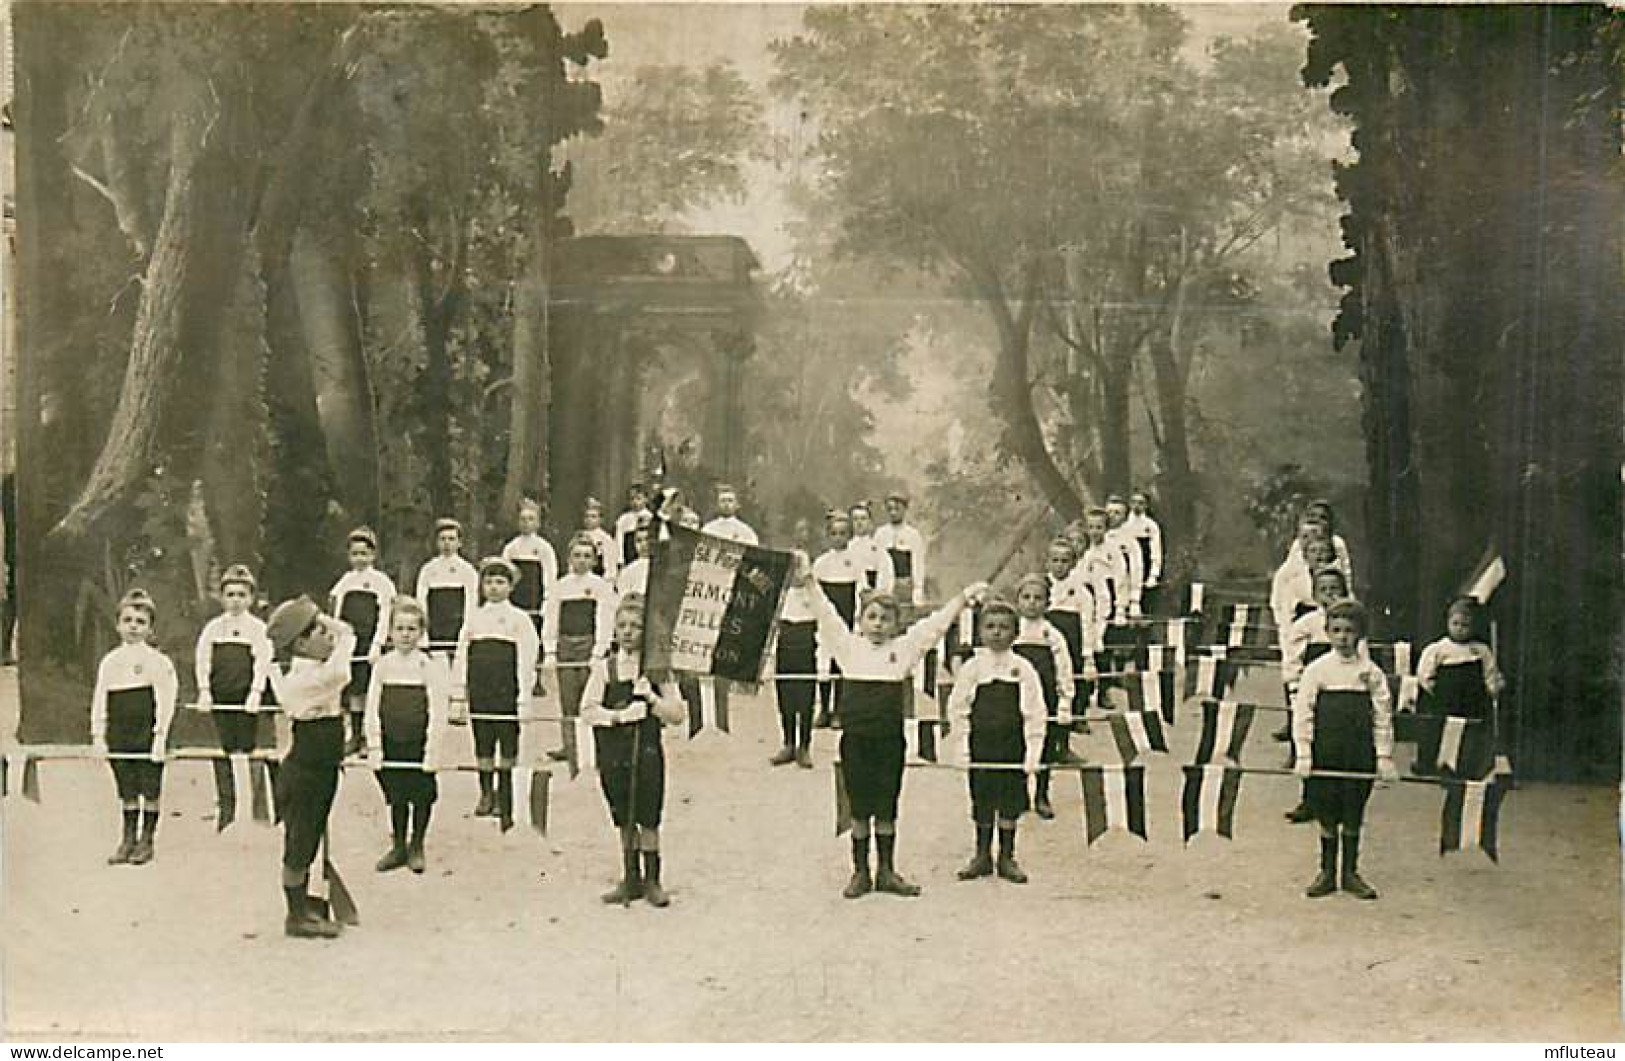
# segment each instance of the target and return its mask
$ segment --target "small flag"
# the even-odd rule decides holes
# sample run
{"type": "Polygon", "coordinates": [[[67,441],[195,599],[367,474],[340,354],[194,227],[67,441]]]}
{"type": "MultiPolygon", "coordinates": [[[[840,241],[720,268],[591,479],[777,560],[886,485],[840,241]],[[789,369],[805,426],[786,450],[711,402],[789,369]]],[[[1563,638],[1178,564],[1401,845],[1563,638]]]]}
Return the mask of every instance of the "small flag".
{"type": "Polygon", "coordinates": [[[1123,762],[1127,764],[1154,751],[1168,752],[1160,717],[1155,712],[1131,710],[1123,713],[1110,715],[1109,721],[1114,739],[1123,762]]]}
{"type": "Polygon", "coordinates": [[[1461,595],[1474,598],[1481,604],[1487,604],[1504,581],[1507,573],[1504,561],[1493,543],[1487,547],[1482,558],[1462,587],[1461,595]]]}
{"type": "Polygon", "coordinates": [[[1233,608],[1227,639],[1228,648],[1242,648],[1246,642],[1247,626],[1251,606],[1245,603],[1237,603],[1233,608]]]}
{"type": "Polygon", "coordinates": [[[1395,673],[1402,676],[1407,676],[1413,674],[1412,661],[1412,647],[1409,641],[1399,641],[1394,644],[1395,673]]]}
{"type": "Polygon", "coordinates": [[[10,762],[9,757],[0,754],[0,799],[9,795],[10,787],[10,762]]]}
{"type": "Polygon", "coordinates": [[[1085,811],[1085,826],[1087,841],[1091,845],[1105,832],[1112,829],[1126,831],[1138,836],[1143,840],[1148,839],[1145,814],[1144,781],[1144,766],[1140,764],[1086,766],[1079,771],[1085,811]]]}
{"type": "Polygon", "coordinates": [[[1396,709],[1401,712],[1411,713],[1416,711],[1420,693],[1419,681],[1417,677],[1409,674],[1401,675],[1396,709]]]}
{"type": "MultiPolygon", "coordinates": [[[[268,824],[270,819],[266,774],[259,761],[251,758],[242,757],[247,772],[251,797],[251,817],[254,822],[268,824]]],[[[237,756],[231,765],[235,773],[237,756]]]]}
{"type": "Polygon", "coordinates": [[[832,764],[835,788],[835,834],[839,836],[849,831],[853,825],[850,802],[846,788],[842,764],[838,761],[832,764]]]}
{"type": "Polygon", "coordinates": [[[1462,741],[1467,722],[1465,718],[1447,715],[1442,721],[1438,758],[1438,766],[1455,770],[1459,761],[1462,741]]]}
{"type": "Polygon", "coordinates": [[[1504,792],[1503,782],[1497,778],[1492,780],[1447,784],[1441,819],[1440,854],[1481,848],[1492,861],[1498,861],[1497,832],[1500,805],[1504,792]]]}
{"type": "Polygon", "coordinates": [[[38,766],[38,760],[32,756],[25,756],[23,763],[21,786],[22,795],[27,800],[37,804],[41,802],[38,766]]]}
{"type": "Polygon", "coordinates": [[[593,728],[587,720],[579,717],[566,721],[565,745],[566,761],[572,781],[583,773],[591,773],[596,771],[596,744],[593,728]]]}
{"type": "Polygon", "coordinates": [[[730,733],[729,704],[728,689],[719,689],[718,683],[727,680],[701,677],[696,680],[698,692],[698,711],[691,711],[689,721],[689,735],[691,739],[708,728],[723,733],[730,733]]]}
{"type": "Polygon", "coordinates": [[[1493,768],[1493,773],[1498,776],[1505,775],[1510,776],[1513,772],[1509,759],[1505,754],[1500,754],[1495,757],[1493,768]]]}
{"type": "Polygon", "coordinates": [[[1125,682],[1131,711],[1158,712],[1165,723],[1171,726],[1176,724],[1176,701],[1173,671],[1143,671],[1125,682]]]}
{"type": "Polygon", "coordinates": [[[1252,705],[1226,701],[1205,700],[1202,705],[1202,731],[1195,757],[1195,765],[1204,766],[1213,763],[1216,753],[1238,765],[1254,716],[1255,709],[1252,705]]]}
{"type": "Polygon", "coordinates": [[[913,718],[904,721],[910,738],[909,745],[916,759],[934,763],[939,761],[938,741],[939,729],[941,724],[938,720],[913,718]]]}
{"type": "Polygon", "coordinates": [[[1188,613],[1194,615],[1203,613],[1204,591],[1204,585],[1200,582],[1191,582],[1189,591],[1190,600],[1188,613]]]}
{"type": "Polygon", "coordinates": [[[354,926],[360,924],[358,909],[351,894],[330,857],[330,839],[324,832],[319,849],[322,871],[316,878],[316,893],[311,896],[317,909],[323,916],[347,925],[354,926]]]}
{"type": "Polygon", "coordinates": [[[526,769],[529,776],[528,795],[529,818],[531,826],[539,835],[546,836],[549,816],[551,771],[544,769],[526,769]]]}
{"type": "Polygon", "coordinates": [[[1216,832],[1227,839],[1233,839],[1234,814],[1243,771],[1235,766],[1189,765],[1183,768],[1185,777],[1182,796],[1183,839],[1188,844],[1192,836],[1200,832],[1216,832]]]}

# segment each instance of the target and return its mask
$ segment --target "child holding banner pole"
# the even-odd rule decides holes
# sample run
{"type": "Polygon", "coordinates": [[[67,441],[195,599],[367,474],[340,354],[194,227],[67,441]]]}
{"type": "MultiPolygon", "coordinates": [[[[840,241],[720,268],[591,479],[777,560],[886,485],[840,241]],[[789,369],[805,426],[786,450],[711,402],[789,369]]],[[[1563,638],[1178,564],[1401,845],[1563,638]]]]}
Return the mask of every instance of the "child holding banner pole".
{"type": "Polygon", "coordinates": [[[791,584],[806,591],[811,599],[820,641],[840,668],[841,739],[839,767],[852,810],[852,849],[854,872],[843,894],[855,899],[873,890],[909,897],[920,895],[920,887],[903,878],[895,869],[896,825],[905,754],[904,705],[912,692],[910,674],[931,647],[943,637],[962,609],[985,594],[987,583],[975,583],[925,619],[898,635],[899,604],[887,593],[866,594],[857,616],[857,633],[850,629],[814,579],[805,554],[796,554],[791,584]],[[875,837],[879,866],[871,877],[869,855],[870,833],[875,837]]]}

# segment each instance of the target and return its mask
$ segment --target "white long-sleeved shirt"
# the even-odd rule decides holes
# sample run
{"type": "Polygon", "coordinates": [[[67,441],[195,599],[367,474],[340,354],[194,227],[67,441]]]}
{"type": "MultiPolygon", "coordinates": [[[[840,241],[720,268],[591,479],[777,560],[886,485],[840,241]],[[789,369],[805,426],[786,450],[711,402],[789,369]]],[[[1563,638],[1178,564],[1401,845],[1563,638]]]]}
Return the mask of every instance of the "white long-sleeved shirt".
{"type": "Polygon", "coordinates": [[[1287,652],[1288,634],[1298,612],[1298,605],[1303,603],[1314,604],[1313,581],[1307,565],[1300,560],[1296,562],[1288,560],[1279,567],[1272,578],[1270,606],[1284,657],[1287,652]]]}
{"type": "Polygon", "coordinates": [[[328,614],[344,619],[346,597],[352,593],[370,594],[376,601],[376,624],[370,637],[362,641],[359,636],[356,648],[360,658],[374,658],[383,651],[388,642],[388,630],[391,604],[398,593],[392,579],[372,566],[360,569],[352,569],[338,579],[330,591],[328,614]]]}
{"type": "Polygon", "coordinates": [[[356,641],[355,631],[347,623],[329,618],[323,619],[334,631],[334,646],[328,657],[321,661],[296,656],[285,675],[278,667],[272,670],[272,684],[278,704],[287,718],[294,722],[301,722],[340,717],[344,710],[343,695],[351,679],[350,664],[356,641]]]}
{"type": "MultiPolygon", "coordinates": [[[[478,570],[460,555],[448,556],[437,556],[427,561],[420,567],[416,581],[416,599],[421,603],[430,619],[430,592],[437,589],[461,589],[464,596],[463,623],[480,605],[478,570]]],[[[427,643],[428,631],[426,626],[424,637],[427,643]]]]}
{"type": "Polygon", "coordinates": [[[1075,570],[1081,570],[1083,580],[1091,589],[1097,600],[1097,615],[1103,616],[1103,624],[1121,621],[1127,617],[1127,603],[1126,588],[1128,577],[1125,554],[1120,546],[1106,542],[1088,547],[1079,559],[1075,570]]]}
{"type": "MultiPolygon", "coordinates": [[[[1334,565],[1342,571],[1351,589],[1355,585],[1350,552],[1342,535],[1334,534],[1332,539],[1335,553],[1334,565]]],[[[1295,562],[1301,565],[1305,564],[1301,541],[1294,537],[1286,558],[1286,562],[1295,562]]]]}
{"type": "Polygon", "coordinates": [[[601,659],[608,653],[613,637],[614,613],[619,600],[615,589],[605,578],[592,574],[579,574],[570,573],[559,579],[544,605],[542,648],[544,658],[552,659],[557,656],[559,635],[559,617],[562,605],[565,601],[588,600],[594,602],[595,609],[593,657],[601,659]]]}
{"type": "MultiPolygon", "coordinates": [[[[1137,540],[1126,523],[1107,531],[1105,543],[1116,547],[1123,556],[1122,570],[1126,573],[1126,597],[1120,604],[1138,610],[1141,603],[1144,580],[1143,562],[1137,540]]],[[[1119,621],[1127,617],[1127,612],[1120,608],[1119,621]]],[[[1123,596],[1121,588],[1118,595],[1123,596]]]]}
{"type": "Polygon", "coordinates": [[[1017,635],[1013,645],[1042,645],[1050,651],[1054,659],[1054,670],[1057,695],[1057,711],[1061,722],[1070,722],[1072,717],[1072,704],[1075,690],[1074,675],[1068,648],[1064,637],[1055,626],[1042,617],[1034,618],[1020,617],[1018,623],[1017,635]]]}
{"type": "Polygon", "coordinates": [[[821,589],[812,583],[808,590],[815,617],[821,650],[828,652],[841,669],[843,677],[854,680],[904,682],[928,651],[942,639],[965,603],[963,594],[958,595],[929,616],[915,623],[899,636],[878,644],[852,631],[821,589]]]}
{"type": "Polygon", "coordinates": [[[702,533],[721,538],[728,541],[753,546],[759,544],[759,539],[755,531],[743,521],[736,517],[716,517],[702,527],[702,533]]]}
{"type": "Polygon", "coordinates": [[[854,600],[860,600],[863,592],[867,587],[862,561],[851,548],[837,550],[829,550],[820,555],[812,564],[812,575],[819,583],[840,584],[854,585],[854,600]]]}
{"type": "Polygon", "coordinates": [[[863,575],[862,586],[890,594],[895,590],[895,572],[889,553],[872,537],[855,537],[851,541],[848,548],[858,562],[863,575]]]}
{"type": "Polygon", "coordinates": [[[515,678],[521,715],[535,683],[539,646],[534,626],[527,615],[507,601],[486,603],[469,616],[463,627],[452,663],[451,696],[460,702],[459,711],[471,709],[466,703],[470,646],[476,641],[495,640],[512,642],[515,646],[515,678]]]}
{"type": "Polygon", "coordinates": [[[1493,654],[1488,645],[1478,641],[1458,642],[1446,637],[1427,645],[1422,652],[1417,665],[1417,684],[1429,693],[1433,692],[1439,668],[1446,665],[1454,665],[1478,661],[1482,663],[1486,689],[1491,695],[1499,694],[1504,685],[1504,679],[1499,671],[1493,654]]]}
{"type": "Polygon", "coordinates": [[[446,732],[450,717],[450,680],[444,660],[415,648],[408,652],[391,651],[380,657],[373,668],[365,702],[364,727],[368,749],[382,750],[383,731],[381,710],[383,691],[386,686],[422,687],[426,690],[428,717],[423,763],[425,769],[434,770],[444,765],[443,755],[447,744],[446,732]]]}
{"type": "Polygon", "coordinates": [[[612,581],[622,566],[622,555],[619,543],[615,535],[600,527],[592,530],[583,529],[581,533],[593,541],[604,569],[602,577],[612,581]]]}
{"type": "Polygon", "coordinates": [[[556,552],[551,544],[539,534],[522,534],[510,539],[504,546],[501,552],[502,557],[517,564],[521,561],[535,562],[540,568],[543,601],[550,595],[558,576],[558,565],[556,552]]]}
{"type": "Polygon", "coordinates": [[[153,749],[161,753],[166,746],[178,695],[178,678],[172,662],[161,652],[149,644],[139,642],[120,644],[103,657],[98,667],[91,705],[91,741],[93,746],[105,749],[108,723],[108,697],[113,693],[150,687],[154,698],[153,749]]]}
{"type": "MultiPolygon", "coordinates": [[[[888,523],[878,528],[872,538],[878,546],[888,551],[888,558],[893,551],[909,554],[912,603],[916,606],[924,605],[925,599],[927,548],[925,538],[918,529],[905,522],[900,524],[888,523]]],[[[895,578],[897,565],[894,560],[893,566],[895,578]]]]}
{"type": "Polygon", "coordinates": [[[1372,730],[1375,753],[1378,760],[1392,757],[1393,739],[1391,699],[1386,678],[1378,667],[1367,658],[1360,656],[1345,660],[1334,651],[1321,657],[1306,667],[1300,677],[1292,712],[1292,731],[1297,758],[1304,763],[1312,761],[1316,701],[1321,691],[1351,691],[1368,693],[1372,706],[1372,730]]]}
{"type": "MultiPolygon", "coordinates": [[[[1148,514],[1140,514],[1131,512],[1126,519],[1124,526],[1137,541],[1149,541],[1149,564],[1145,572],[1144,585],[1150,588],[1161,583],[1164,557],[1162,531],[1157,521],[1148,514]]],[[[1147,552],[1142,549],[1142,557],[1147,552]]]]}
{"type": "Polygon", "coordinates": [[[613,525],[613,533],[618,546],[621,560],[625,563],[634,550],[635,544],[635,533],[640,521],[644,516],[651,515],[646,509],[627,509],[618,516],[613,525]]]}
{"type": "Polygon", "coordinates": [[[195,675],[200,702],[212,702],[210,691],[216,645],[237,645],[247,649],[250,654],[252,670],[247,698],[241,706],[251,711],[258,709],[269,675],[275,664],[273,648],[268,640],[265,622],[246,612],[240,615],[222,614],[207,622],[200,633],[195,652],[195,675]]]}
{"type": "Polygon", "coordinates": [[[640,557],[622,568],[617,574],[614,580],[614,587],[618,595],[623,598],[631,594],[646,595],[650,569],[650,560],[646,557],[640,557]]]}
{"type": "Polygon", "coordinates": [[[1070,573],[1061,579],[1047,574],[1050,590],[1050,610],[1068,612],[1080,616],[1081,650],[1087,654],[1104,650],[1104,631],[1108,618],[1104,608],[1105,594],[1097,595],[1083,577],[1081,565],[1075,565],[1070,573]]]}
{"type": "Polygon", "coordinates": [[[950,725],[965,735],[965,761],[970,762],[969,746],[972,710],[976,692],[984,685],[997,682],[1017,683],[1020,687],[1020,705],[1025,743],[1024,766],[1035,767],[1040,762],[1048,718],[1040,680],[1033,666],[1013,651],[996,652],[984,646],[977,648],[973,656],[960,667],[949,699],[948,714],[950,725]]]}
{"type": "MultiPolygon", "coordinates": [[[[653,693],[652,702],[641,712],[632,709],[633,705],[618,709],[607,709],[604,703],[609,685],[609,662],[606,658],[592,661],[587,682],[581,700],[581,717],[594,727],[605,727],[641,721],[650,706],[663,726],[679,725],[687,716],[686,704],[674,682],[649,683],[648,693],[653,693]]],[[[640,656],[636,651],[618,650],[613,655],[617,681],[632,682],[637,687],[642,676],[640,656]]]]}

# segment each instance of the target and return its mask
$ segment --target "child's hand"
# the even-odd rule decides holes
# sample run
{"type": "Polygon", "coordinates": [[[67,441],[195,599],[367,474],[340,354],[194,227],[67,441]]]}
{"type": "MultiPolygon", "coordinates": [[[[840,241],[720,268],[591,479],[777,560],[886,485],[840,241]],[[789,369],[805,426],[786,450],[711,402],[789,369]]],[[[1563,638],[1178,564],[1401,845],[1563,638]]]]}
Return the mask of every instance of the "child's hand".
{"type": "Polygon", "coordinates": [[[984,581],[978,581],[967,586],[963,592],[963,596],[967,603],[973,605],[981,603],[988,595],[990,588],[989,582],[984,581]]]}
{"type": "Polygon", "coordinates": [[[1037,774],[1040,768],[1040,763],[1038,757],[1029,755],[1026,758],[1023,764],[1023,769],[1026,776],[1031,777],[1037,774]]]}
{"type": "Polygon", "coordinates": [[[1084,666],[1082,674],[1085,681],[1094,682],[1098,680],[1098,670],[1096,666],[1093,662],[1089,662],[1084,666]]]}
{"type": "Polygon", "coordinates": [[[377,771],[382,769],[384,761],[382,750],[374,749],[369,751],[366,757],[367,767],[373,771],[377,771]]]}
{"type": "Polygon", "coordinates": [[[213,706],[212,696],[209,692],[200,690],[197,699],[196,705],[199,711],[207,711],[212,710],[213,706]]]}
{"type": "Polygon", "coordinates": [[[149,760],[154,763],[161,764],[165,761],[165,750],[162,742],[155,742],[149,753],[149,760]]]}
{"type": "Polygon", "coordinates": [[[1142,615],[1141,606],[1137,603],[1131,602],[1128,607],[1128,617],[1131,619],[1139,619],[1142,615]]]}
{"type": "Polygon", "coordinates": [[[1293,767],[1293,775],[1301,779],[1306,779],[1311,775],[1312,764],[1308,757],[1300,756],[1296,758],[1293,767]]]}
{"type": "Polygon", "coordinates": [[[1385,784],[1396,782],[1399,776],[1395,765],[1391,758],[1383,757],[1377,761],[1377,770],[1380,781],[1385,784]]]}
{"type": "Polygon", "coordinates": [[[793,587],[800,588],[805,587],[811,580],[811,562],[807,553],[801,550],[793,550],[789,576],[790,583],[793,587]]]}
{"type": "Polygon", "coordinates": [[[1489,690],[1493,696],[1498,696],[1505,690],[1507,683],[1505,677],[1497,674],[1489,684],[1489,690]]]}

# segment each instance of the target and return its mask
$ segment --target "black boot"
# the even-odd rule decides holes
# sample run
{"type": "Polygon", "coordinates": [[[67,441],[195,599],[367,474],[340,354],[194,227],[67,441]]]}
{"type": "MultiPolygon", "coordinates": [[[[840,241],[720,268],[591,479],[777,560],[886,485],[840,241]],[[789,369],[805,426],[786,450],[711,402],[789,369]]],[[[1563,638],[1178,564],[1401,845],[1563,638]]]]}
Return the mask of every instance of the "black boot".
{"type": "Polygon", "coordinates": [[[407,828],[410,809],[408,804],[402,802],[390,805],[391,821],[391,846],[379,860],[375,867],[378,872],[387,872],[406,866],[408,861],[407,838],[407,828]]]}
{"type": "Polygon", "coordinates": [[[154,848],[155,834],[159,813],[156,808],[143,808],[140,817],[140,832],[129,856],[129,863],[133,865],[144,865],[154,858],[154,848]]]}
{"type": "Polygon", "coordinates": [[[1049,797],[1051,771],[1042,769],[1037,775],[1034,800],[1033,804],[1035,813],[1043,820],[1052,820],[1055,816],[1049,797]]]}
{"type": "Polygon", "coordinates": [[[658,851],[645,851],[642,856],[643,870],[643,897],[652,907],[663,908],[669,905],[670,900],[660,881],[661,857],[658,851]]]}
{"type": "Polygon", "coordinates": [[[426,867],[424,844],[433,804],[423,802],[412,806],[411,834],[407,850],[407,865],[414,874],[424,874],[426,867]]]}
{"type": "Polygon", "coordinates": [[[603,902],[611,904],[626,904],[643,896],[644,890],[638,852],[635,846],[634,838],[628,836],[623,839],[623,877],[616,887],[602,896],[603,902]]]}
{"type": "Polygon", "coordinates": [[[796,760],[797,752],[796,748],[787,742],[770,760],[770,764],[774,766],[788,765],[796,760]]]}
{"type": "Polygon", "coordinates": [[[1001,824],[999,831],[1000,849],[997,865],[997,874],[1003,880],[1017,884],[1026,884],[1029,878],[1016,861],[1015,856],[1016,823],[1001,824]]]}
{"type": "Polygon", "coordinates": [[[513,813],[513,773],[511,769],[502,769],[496,773],[496,816],[498,817],[500,830],[505,833],[511,830],[514,824],[513,813]]]}
{"type": "Polygon", "coordinates": [[[139,809],[127,808],[122,811],[122,837],[119,845],[113,854],[107,858],[108,865],[116,865],[128,863],[137,843],[137,833],[140,814],[139,809]]]}
{"type": "Polygon", "coordinates": [[[845,898],[854,899],[862,896],[873,890],[874,884],[869,865],[869,838],[854,835],[851,842],[854,871],[852,876],[843,892],[845,898]]]}
{"type": "Polygon", "coordinates": [[[1364,881],[1358,874],[1358,861],[1360,838],[1358,832],[1344,832],[1342,836],[1343,858],[1341,881],[1341,889],[1363,900],[1374,900],[1378,898],[1378,892],[1364,881]]]}
{"type": "Polygon", "coordinates": [[[1336,876],[1338,845],[1337,835],[1333,835],[1320,837],[1320,867],[1317,875],[1305,891],[1306,897],[1317,898],[1332,894],[1336,889],[1336,876]]]}
{"type": "Polygon", "coordinates": [[[915,897],[921,894],[921,888],[901,876],[895,869],[894,860],[896,841],[895,832],[886,834],[877,834],[876,839],[878,858],[878,865],[874,880],[874,890],[905,897],[915,897]]]}
{"type": "Polygon", "coordinates": [[[475,817],[485,817],[492,816],[495,812],[494,780],[495,776],[493,771],[489,769],[479,769],[478,778],[480,794],[474,812],[475,817]]]}
{"type": "Polygon", "coordinates": [[[217,815],[216,824],[217,832],[223,831],[234,822],[237,802],[233,764],[229,758],[220,758],[213,761],[213,770],[217,792],[217,815]]]}
{"type": "Polygon", "coordinates": [[[956,873],[959,880],[972,880],[992,875],[994,871],[992,848],[994,826],[990,824],[977,823],[975,827],[976,833],[976,842],[975,853],[971,860],[956,873]]]}
{"type": "Polygon", "coordinates": [[[337,937],[342,930],[340,924],[317,917],[310,908],[304,883],[294,887],[283,887],[286,904],[285,934],[289,937],[327,939],[337,937]]]}

